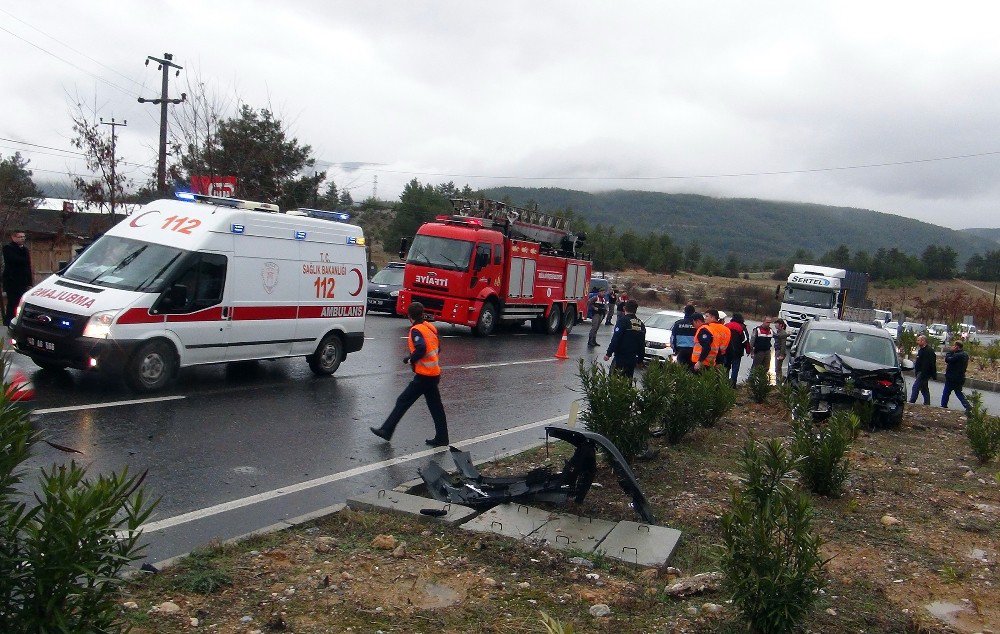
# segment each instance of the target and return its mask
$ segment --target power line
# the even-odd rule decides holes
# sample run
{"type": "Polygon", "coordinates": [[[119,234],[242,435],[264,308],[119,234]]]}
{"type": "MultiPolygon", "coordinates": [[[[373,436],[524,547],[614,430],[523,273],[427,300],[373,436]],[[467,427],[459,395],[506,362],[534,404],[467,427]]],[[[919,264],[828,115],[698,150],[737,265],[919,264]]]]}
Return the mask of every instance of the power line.
{"type": "Polygon", "coordinates": [[[938,162],[1000,155],[1000,150],[950,156],[852,165],[802,169],[690,175],[626,176],[538,176],[469,174],[391,170],[362,166],[355,169],[397,174],[476,179],[549,180],[601,181],[612,180],[639,181],[700,179],[801,174],[875,168],[938,162]]]}
{"type": "Polygon", "coordinates": [[[67,44],[61,39],[55,37],[40,29],[0,7],[0,11],[35,31],[55,42],[75,53],[89,60],[129,81],[143,89],[145,86],[141,83],[79,50],[67,44]]]}
{"type": "MultiPolygon", "coordinates": [[[[50,150],[86,157],[87,153],[62,149],[44,145],[21,141],[4,137],[0,137],[0,141],[5,141],[50,150]]],[[[54,156],[60,156],[30,149],[14,148],[7,146],[0,146],[20,152],[43,154],[54,156]]],[[[119,161],[122,165],[127,165],[151,169],[155,169],[153,165],[136,163],[124,161],[119,161]]],[[[67,156],[61,158],[74,159],[76,158],[67,156]]]]}

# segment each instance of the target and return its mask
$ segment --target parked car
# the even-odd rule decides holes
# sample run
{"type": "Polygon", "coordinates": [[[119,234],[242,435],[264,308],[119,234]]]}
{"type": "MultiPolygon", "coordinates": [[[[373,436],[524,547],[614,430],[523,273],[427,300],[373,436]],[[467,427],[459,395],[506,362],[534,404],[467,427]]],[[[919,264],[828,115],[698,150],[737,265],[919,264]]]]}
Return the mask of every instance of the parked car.
{"type": "Polygon", "coordinates": [[[942,344],[948,344],[951,338],[950,328],[945,323],[932,323],[928,328],[928,334],[938,340],[942,344]]]}
{"type": "Polygon", "coordinates": [[[671,328],[677,320],[683,318],[683,313],[678,311],[663,310],[643,320],[646,327],[645,354],[646,361],[654,358],[665,361],[672,360],[674,353],[670,345],[671,328]]]}
{"type": "Polygon", "coordinates": [[[899,322],[887,322],[881,327],[885,330],[890,334],[893,340],[897,340],[899,332],[899,322]]]}
{"type": "Polygon", "coordinates": [[[900,329],[909,331],[917,335],[924,334],[928,331],[927,325],[917,322],[903,322],[900,329]]]}
{"type": "Polygon", "coordinates": [[[368,286],[367,305],[369,311],[378,311],[396,314],[396,308],[399,292],[403,286],[405,263],[401,262],[390,262],[381,270],[373,276],[368,286]]]}
{"type": "Polygon", "coordinates": [[[792,387],[808,387],[813,415],[823,419],[836,407],[849,407],[859,402],[872,404],[874,411],[873,423],[881,426],[894,427],[900,425],[906,400],[905,385],[901,370],[914,368],[910,360],[900,362],[894,342],[887,330],[870,325],[836,320],[806,321],[790,353],[788,377],[792,387]]]}
{"type": "Polygon", "coordinates": [[[969,324],[959,324],[959,335],[962,339],[964,341],[976,338],[977,333],[977,329],[975,325],[969,324]]]}

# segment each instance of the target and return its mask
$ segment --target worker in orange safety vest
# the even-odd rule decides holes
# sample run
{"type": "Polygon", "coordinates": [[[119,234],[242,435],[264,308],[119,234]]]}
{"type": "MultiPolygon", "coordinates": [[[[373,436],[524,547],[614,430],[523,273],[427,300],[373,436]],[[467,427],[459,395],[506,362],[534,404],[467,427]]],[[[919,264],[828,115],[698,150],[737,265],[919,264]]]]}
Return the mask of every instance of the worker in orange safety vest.
{"type": "Polygon", "coordinates": [[[414,377],[397,399],[395,406],[381,427],[370,427],[373,434],[389,442],[402,417],[421,395],[425,398],[434,422],[436,436],[426,440],[426,444],[435,447],[449,445],[449,437],[446,418],[439,390],[441,370],[439,361],[440,343],[436,328],[431,323],[424,321],[424,306],[418,302],[412,302],[407,310],[411,325],[408,338],[409,354],[403,359],[403,363],[411,365],[414,372],[414,377]]]}
{"type": "Polygon", "coordinates": [[[728,348],[731,335],[731,331],[720,322],[718,310],[710,309],[702,315],[697,313],[692,317],[696,325],[695,344],[692,354],[693,368],[696,372],[705,367],[712,367],[721,362],[728,348]],[[701,317],[700,321],[697,317],[701,317]]]}

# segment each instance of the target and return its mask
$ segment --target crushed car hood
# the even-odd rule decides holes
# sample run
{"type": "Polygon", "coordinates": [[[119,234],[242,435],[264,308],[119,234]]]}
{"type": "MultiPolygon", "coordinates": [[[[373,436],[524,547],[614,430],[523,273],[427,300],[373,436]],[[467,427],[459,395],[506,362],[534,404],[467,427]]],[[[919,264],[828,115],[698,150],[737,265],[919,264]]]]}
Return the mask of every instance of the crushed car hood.
{"type": "Polygon", "coordinates": [[[813,353],[806,353],[804,356],[808,359],[823,366],[826,370],[843,374],[850,374],[856,371],[865,372],[883,372],[896,374],[900,372],[899,368],[895,366],[878,364],[866,361],[858,358],[836,354],[824,355],[813,353]]]}

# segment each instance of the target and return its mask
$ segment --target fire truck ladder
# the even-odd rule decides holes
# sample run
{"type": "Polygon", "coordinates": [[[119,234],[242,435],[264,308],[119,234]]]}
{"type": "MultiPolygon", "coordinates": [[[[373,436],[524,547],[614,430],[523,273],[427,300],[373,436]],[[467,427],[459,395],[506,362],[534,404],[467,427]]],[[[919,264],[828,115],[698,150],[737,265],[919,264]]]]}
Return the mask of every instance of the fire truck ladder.
{"type": "Polygon", "coordinates": [[[515,234],[525,239],[547,244],[561,249],[565,239],[574,241],[575,236],[571,233],[566,219],[540,212],[536,210],[530,210],[487,199],[451,199],[452,206],[459,215],[487,219],[500,226],[509,228],[511,236],[515,234]]]}

